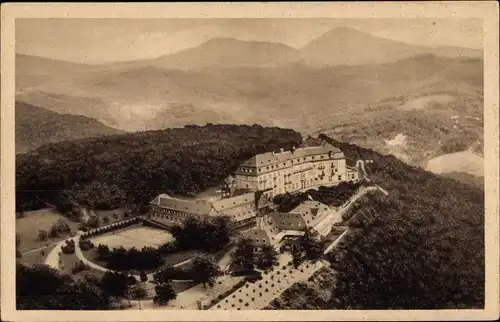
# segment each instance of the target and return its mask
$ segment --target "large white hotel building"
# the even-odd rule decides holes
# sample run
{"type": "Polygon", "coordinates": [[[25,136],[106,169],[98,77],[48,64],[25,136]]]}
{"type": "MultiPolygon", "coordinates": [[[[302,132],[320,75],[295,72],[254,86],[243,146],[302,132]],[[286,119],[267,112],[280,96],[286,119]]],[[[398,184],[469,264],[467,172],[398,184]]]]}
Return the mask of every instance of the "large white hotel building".
{"type": "Polygon", "coordinates": [[[271,198],[279,194],[299,191],[321,186],[330,186],[335,185],[343,181],[354,181],[358,179],[358,173],[356,169],[347,166],[345,157],[342,151],[330,145],[324,144],[320,146],[304,147],[287,151],[282,151],[278,153],[272,152],[256,155],[242,164],[237,170],[235,174],[235,184],[237,189],[243,190],[247,189],[255,191],[266,191],[267,196],[271,198]]]}

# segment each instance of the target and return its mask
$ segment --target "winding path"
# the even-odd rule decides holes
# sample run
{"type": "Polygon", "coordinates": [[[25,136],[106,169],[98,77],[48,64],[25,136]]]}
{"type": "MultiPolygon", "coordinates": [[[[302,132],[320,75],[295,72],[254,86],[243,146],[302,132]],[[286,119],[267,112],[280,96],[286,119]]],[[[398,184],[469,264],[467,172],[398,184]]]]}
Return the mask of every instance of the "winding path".
{"type": "Polygon", "coordinates": [[[60,270],[59,265],[59,261],[60,257],[59,253],[62,251],[61,248],[66,242],[66,241],[72,239],[70,238],[61,241],[56,244],[56,245],[47,256],[45,259],[44,264],[53,268],[59,271],[60,270]]]}

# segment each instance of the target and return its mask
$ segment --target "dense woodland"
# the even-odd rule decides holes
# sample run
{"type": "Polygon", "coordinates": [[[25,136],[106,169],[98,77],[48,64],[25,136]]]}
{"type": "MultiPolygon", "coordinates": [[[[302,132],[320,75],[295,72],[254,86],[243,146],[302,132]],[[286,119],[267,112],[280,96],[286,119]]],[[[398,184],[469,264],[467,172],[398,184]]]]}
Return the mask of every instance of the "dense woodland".
{"type": "Polygon", "coordinates": [[[300,134],[292,130],[276,128],[265,128],[261,126],[209,125],[203,126],[187,126],[183,128],[151,131],[78,140],[45,145],[32,152],[16,156],[16,198],[17,212],[43,207],[47,202],[56,206],[63,212],[67,212],[81,205],[96,209],[110,209],[122,206],[126,203],[146,204],[160,192],[181,193],[195,193],[218,184],[243,161],[256,154],[276,150],[283,148],[288,149],[301,142],[300,134]]]}
{"type": "Polygon", "coordinates": [[[22,310],[104,310],[113,308],[114,300],[101,286],[100,281],[91,278],[87,278],[83,280],[75,280],[67,275],[62,275],[54,269],[48,266],[41,265],[30,267],[18,264],[16,271],[16,308],[22,310]]]}
{"type": "MultiPolygon", "coordinates": [[[[381,195],[369,198],[366,211],[350,225],[356,227],[346,238],[338,251],[334,265],[336,272],[336,285],[331,290],[331,296],[325,308],[348,309],[426,309],[449,308],[482,308],[484,304],[484,196],[482,191],[452,179],[443,178],[406,164],[392,156],[385,156],[370,150],[336,141],[326,136],[321,137],[342,150],[348,159],[370,159],[375,162],[368,167],[372,179],[390,192],[389,198],[381,195]]],[[[290,308],[301,308],[294,305],[301,296],[318,297],[313,289],[301,286],[293,293],[288,293],[290,308]]]]}

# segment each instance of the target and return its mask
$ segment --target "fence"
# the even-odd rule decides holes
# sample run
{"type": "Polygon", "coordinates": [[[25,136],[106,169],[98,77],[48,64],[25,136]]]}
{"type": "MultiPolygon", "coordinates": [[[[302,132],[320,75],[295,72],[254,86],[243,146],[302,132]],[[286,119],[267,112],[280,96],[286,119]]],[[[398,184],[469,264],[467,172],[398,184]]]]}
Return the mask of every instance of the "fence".
{"type": "Polygon", "coordinates": [[[142,217],[133,217],[135,218],[128,219],[118,222],[93,229],[88,231],[81,234],[81,238],[83,239],[100,234],[101,234],[122,228],[136,224],[142,220],[142,217]]]}

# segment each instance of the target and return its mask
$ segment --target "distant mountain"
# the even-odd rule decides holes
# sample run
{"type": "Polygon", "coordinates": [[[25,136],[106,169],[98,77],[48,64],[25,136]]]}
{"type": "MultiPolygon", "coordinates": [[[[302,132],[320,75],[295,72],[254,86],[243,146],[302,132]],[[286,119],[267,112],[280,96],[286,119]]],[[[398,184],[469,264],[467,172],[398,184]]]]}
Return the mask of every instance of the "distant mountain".
{"type": "Polygon", "coordinates": [[[317,66],[340,65],[356,65],[367,64],[388,63],[395,62],[402,59],[426,53],[451,57],[464,57],[468,56],[477,57],[482,57],[482,51],[467,48],[451,47],[434,48],[404,43],[374,36],[354,29],[342,27],[334,29],[324,34],[300,49],[301,57],[309,64],[317,66]]]}
{"type": "Polygon", "coordinates": [[[48,143],[91,137],[124,133],[123,131],[114,129],[106,126],[94,119],[82,116],[55,113],[45,109],[28,104],[24,102],[16,102],[15,109],[15,119],[16,153],[22,153],[48,143]]]}
{"type": "Polygon", "coordinates": [[[300,60],[300,56],[299,51],[295,49],[280,43],[249,41],[245,41],[229,38],[214,38],[196,47],[188,49],[172,54],[153,59],[113,64],[114,68],[117,66],[136,67],[149,65],[169,69],[179,69],[188,70],[211,67],[220,67],[224,68],[239,67],[274,67],[296,62],[300,60]]]}
{"type": "Polygon", "coordinates": [[[16,54],[15,64],[16,74],[16,90],[19,91],[50,81],[54,81],[55,78],[64,76],[65,75],[74,75],[78,73],[89,71],[96,67],[89,65],[58,60],[34,56],[20,54],[16,54]]]}

